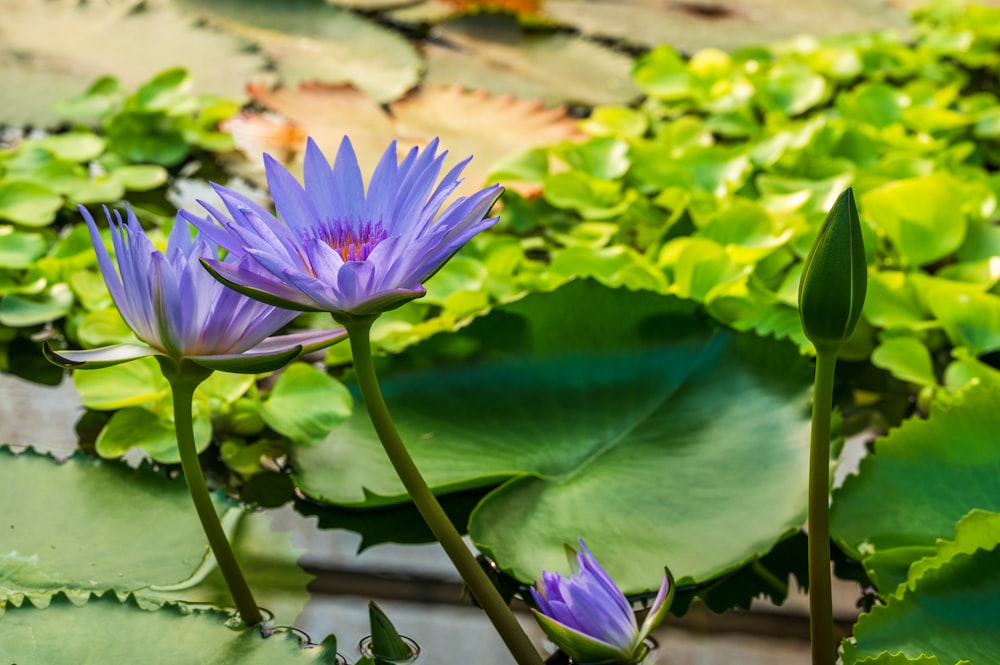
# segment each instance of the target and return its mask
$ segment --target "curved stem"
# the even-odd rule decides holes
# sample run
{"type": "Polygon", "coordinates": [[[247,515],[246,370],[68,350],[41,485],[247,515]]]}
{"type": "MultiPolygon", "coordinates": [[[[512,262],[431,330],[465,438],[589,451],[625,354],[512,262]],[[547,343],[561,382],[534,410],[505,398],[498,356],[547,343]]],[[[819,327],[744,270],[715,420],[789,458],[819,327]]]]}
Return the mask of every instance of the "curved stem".
{"type": "Polygon", "coordinates": [[[168,377],[173,395],[174,418],[176,434],[183,472],[199,518],[213,553],[230,591],[241,618],[248,626],[261,623],[262,617],[222,526],[210,495],[200,463],[194,438],[192,408],[194,390],[209,375],[185,376],[185,372],[179,372],[177,377],[168,377]]]}
{"type": "Polygon", "coordinates": [[[364,401],[377,434],[396,472],[424,520],[444,549],[479,604],[484,610],[519,665],[543,665],[540,657],[511,611],[470,551],[425,482],[402,441],[389,414],[379,387],[371,357],[370,334],[371,320],[347,324],[355,369],[364,401]]]}
{"type": "Polygon", "coordinates": [[[830,436],[834,373],[838,350],[821,350],[817,350],[810,448],[808,528],[808,559],[810,614],[810,631],[813,665],[834,665],[837,648],[833,632],[832,592],[831,587],[829,520],[830,436]]]}

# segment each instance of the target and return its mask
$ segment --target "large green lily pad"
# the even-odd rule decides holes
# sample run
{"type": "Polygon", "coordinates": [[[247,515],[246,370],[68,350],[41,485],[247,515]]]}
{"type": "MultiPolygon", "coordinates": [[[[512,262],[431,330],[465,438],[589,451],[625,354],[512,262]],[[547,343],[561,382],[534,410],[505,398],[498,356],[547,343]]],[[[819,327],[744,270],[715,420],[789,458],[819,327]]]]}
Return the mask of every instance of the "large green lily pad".
{"type": "Polygon", "coordinates": [[[996,407],[1000,398],[1000,388],[980,383],[956,396],[943,396],[933,405],[929,419],[910,419],[875,444],[875,454],[862,460],[858,474],[850,476],[834,494],[831,510],[831,532],[850,555],[863,560],[880,591],[891,592],[904,580],[911,562],[934,553],[936,539],[952,539],[957,522],[972,509],[1000,512],[1000,449],[997,445],[997,433],[1000,429],[1000,414],[996,407]]]}
{"type": "Polygon", "coordinates": [[[215,665],[280,665],[296,663],[335,663],[336,644],[333,638],[317,648],[300,649],[298,635],[285,630],[264,639],[260,630],[233,625],[227,614],[215,611],[191,611],[184,607],[170,606],[154,612],[142,610],[132,601],[121,603],[107,596],[76,607],[61,597],[44,610],[27,607],[11,609],[0,620],[4,661],[24,665],[50,665],[54,663],[126,663],[141,662],[147,665],[189,665],[193,663],[211,663],[215,665]]]}
{"type": "MultiPolygon", "coordinates": [[[[692,304],[659,294],[610,289],[589,281],[577,281],[551,294],[536,294],[481,318],[460,334],[431,339],[398,362],[420,362],[432,369],[390,373],[382,379],[385,396],[403,437],[432,488],[439,494],[508,481],[484,499],[472,515],[469,530],[476,544],[519,580],[532,580],[544,569],[565,569],[564,545],[582,537],[628,593],[657,588],[666,564],[681,582],[707,580],[762,554],[801,526],[806,499],[809,369],[791,346],[716,330],[694,313],[692,304]],[[482,350],[479,362],[457,366],[425,357],[432,349],[469,344],[482,350]]],[[[388,463],[363,410],[359,409],[320,446],[293,450],[298,485],[310,497],[333,504],[376,507],[408,500],[388,463]]]]}
{"type": "MultiPolygon", "coordinates": [[[[135,593],[151,606],[176,599],[230,605],[183,479],[171,479],[144,466],[135,470],[124,465],[74,457],[61,464],[50,458],[30,451],[16,455],[5,449],[0,452],[0,505],[8,507],[0,519],[0,604],[21,605],[25,599],[38,606],[46,606],[59,591],[78,601],[100,592],[135,593]]],[[[220,498],[215,501],[231,537],[260,603],[278,614],[280,621],[292,622],[308,599],[304,589],[311,577],[294,566],[295,553],[286,535],[271,533],[267,514],[242,514],[232,503],[220,498]],[[281,589],[270,582],[279,575],[286,583],[281,589]]]]}

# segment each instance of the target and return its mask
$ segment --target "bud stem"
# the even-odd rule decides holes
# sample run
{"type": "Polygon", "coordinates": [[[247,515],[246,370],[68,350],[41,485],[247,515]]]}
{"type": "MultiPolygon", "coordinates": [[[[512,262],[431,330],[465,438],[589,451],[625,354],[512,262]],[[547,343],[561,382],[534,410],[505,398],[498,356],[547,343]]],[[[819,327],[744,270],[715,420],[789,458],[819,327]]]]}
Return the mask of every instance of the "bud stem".
{"type": "Polygon", "coordinates": [[[832,591],[831,586],[829,521],[830,467],[830,437],[834,374],[839,349],[817,348],[810,447],[808,527],[808,556],[810,619],[810,631],[813,665],[834,665],[837,649],[833,631],[832,591]]]}

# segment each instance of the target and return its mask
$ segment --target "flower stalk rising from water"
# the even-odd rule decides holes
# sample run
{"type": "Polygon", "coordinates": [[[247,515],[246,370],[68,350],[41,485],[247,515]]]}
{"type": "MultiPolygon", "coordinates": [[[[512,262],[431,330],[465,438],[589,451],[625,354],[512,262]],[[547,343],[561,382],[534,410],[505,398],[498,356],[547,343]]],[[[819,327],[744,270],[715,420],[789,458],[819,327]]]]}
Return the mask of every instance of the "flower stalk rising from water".
{"type": "Polygon", "coordinates": [[[541,665],[542,661],[509,608],[465,544],[422,477],[394,425],[382,396],[372,361],[370,328],[379,315],[425,294],[423,283],[474,235],[498,221],[485,216],[503,189],[497,184],[444,205],[457,188],[466,159],[439,178],[447,152],[438,153],[436,138],[424,150],[410,149],[400,161],[393,141],[378,163],[366,189],[353,147],[345,136],[332,167],[312,139],[307,143],[303,186],[275,160],[265,155],[265,171],[278,218],[235,191],[215,186],[228,215],[204,201],[207,218],[183,211],[183,216],[232,255],[250,258],[258,267],[207,259],[203,263],[223,283],[262,302],[305,311],[327,311],[348,331],[358,383],[372,423],[386,453],[410,497],[519,665],[541,665]]]}
{"type": "Polygon", "coordinates": [[[830,428],[836,360],[842,347],[852,336],[863,309],[867,284],[867,266],[861,226],[852,188],[847,188],[835,201],[804,264],[799,290],[800,317],[805,335],[816,347],[816,360],[810,450],[808,529],[808,544],[811,648],[813,665],[834,665],[837,649],[833,626],[829,524],[830,428]]]}
{"type": "MultiPolygon", "coordinates": [[[[255,374],[275,370],[305,351],[321,348],[346,337],[344,329],[269,337],[298,314],[261,303],[224,287],[206,272],[200,261],[219,256],[216,244],[200,235],[192,237],[189,226],[178,217],[171,232],[165,253],[156,249],[131,209],[126,211],[126,220],[116,211],[113,216],[104,209],[110,225],[115,261],[109,255],[94,219],[85,208],[79,207],[90,232],[100,268],[109,291],[125,322],[143,344],[124,344],[83,351],[55,351],[46,346],[45,353],[54,364],[77,369],[97,369],[149,356],[155,357],[172,389],[176,436],[184,475],[204,531],[242,619],[248,624],[257,624],[263,619],[221,525],[200,466],[193,431],[192,406],[194,391],[215,370],[255,374]]],[[[253,269],[250,260],[233,257],[226,260],[244,264],[245,269],[253,269]]]]}
{"type": "Polygon", "coordinates": [[[606,664],[629,665],[640,663],[646,654],[645,639],[664,619],[672,601],[675,589],[668,570],[641,627],[638,623],[629,601],[580,539],[580,552],[576,554],[575,573],[568,579],[557,573],[543,572],[542,578],[530,592],[537,606],[533,611],[542,629],[556,645],[576,663],[582,665],[606,664]]]}

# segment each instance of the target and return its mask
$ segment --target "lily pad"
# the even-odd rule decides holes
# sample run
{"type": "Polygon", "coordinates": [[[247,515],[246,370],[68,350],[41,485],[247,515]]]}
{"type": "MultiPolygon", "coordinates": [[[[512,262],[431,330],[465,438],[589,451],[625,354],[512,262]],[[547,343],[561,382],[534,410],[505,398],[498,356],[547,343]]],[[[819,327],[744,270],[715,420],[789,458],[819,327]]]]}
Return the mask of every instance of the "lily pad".
{"type": "Polygon", "coordinates": [[[913,561],[933,553],[936,539],[953,537],[956,523],[973,508],[1000,512],[1000,492],[996,491],[1000,468],[1000,448],[996,444],[996,432],[1000,430],[1000,414],[996,407],[1000,394],[1000,388],[986,383],[972,386],[959,395],[942,395],[933,403],[929,419],[909,419],[886,437],[875,441],[875,455],[862,459],[858,474],[850,476],[834,494],[831,510],[831,532],[849,555],[863,561],[880,591],[890,592],[905,579],[908,568],[913,561]]]}
{"type": "MultiPolygon", "coordinates": [[[[107,591],[135,594],[146,608],[176,601],[232,606],[231,597],[211,554],[184,482],[150,470],[74,457],[62,464],[30,451],[17,456],[0,449],[0,499],[23,506],[3,520],[0,532],[0,604],[20,606],[26,598],[34,605],[45,608],[60,591],[76,602],[107,591]]],[[[219,495],[214,501],[257,600],[283,622],[292,622],[308,600],[306,586],[312,577],[295,565],[300,552],[292,546],[289,534],[272,531],[270,513],[246,513],[219,495]]]]}
{"type": "Polygon", "coordinates": [[[874,656],[883,651],[898,652],[912,658],[923,655],[934,656],[942,663],[950,664],[959,661],[975,663],[991,663],[1000,651],[1000,633],[994,629],[1000,620],[1000,535],[995,519],[990,526],[979,519],[960,523],[958,539],[963,539],[962,531],[966,529],[978,530],[986,526],[992,533],[989,545],[969,552],[948,552],[948,546],[934,564],[911,575],[905,587],[884,606],[877,606],[868,614],[861,616],[854,629],[854,642],[845,642],[843,660],[846,665],[857,663],[866,656],[874,656]]]}
{"type": "Polygon", "coordinates": [[[292,125],[281,127],[258,115],[245,114],[232,129],[237,143],[253,160],[254,169],[246,175],[264,183],[258,157],[262,150],[291,159],[297,153],[294,168],[300,168],[306,136],[311,136],[328,156],[333,157],[344,135],[350,136],[363,172],[370,174],[392,139],[398,140],[403,151],[414,145],[424,146],[436,136],[455,161],[470,155],[475,156],[463,173],[464,180],[455,194],[468,195],[482,188],[495,161],[516,151],[581,137],[574,122],[563,109],[548,109],[539,103],[455,88],[423,87],[389,105],[388,112],[361,91],[351,86],[309,84],[294,88],[271,89],[264,86],[251,86],[251,97],[265,108],[283,115],[292,125]],[[260,140],[261,128],[272,138],[263,145],[260,140]]]}
{"type": "Polygon", "coordinates": [[[41,86],[35,99],[36,117],[25,102],[33,97],[27,93],[15,95],[19,103],[12,108],[12,118],[6,118],[5,105],[0,106],[0,120],[47,119],[53,117],[48,107],[52,102],[78,95],[86,82],[105,74],[119,78],[128,88],[137,85],[158,72],[171,67],[182,67],[190,71],[197,91],[242,96],[244,83],[262,72],[266,64],[262,55],[248,52],[243,39],[196,25],[163,3],[121,2],[106,3],[62,2],[54,3],[41,0],[14,0],[4,3],[4,20],[0,32],[0,63],[13,62],[14,67],[0,66],[0,86],[7,90],[19,90],[18,83],[26,78],[25,71],[40,79],[32,87],[41,86]]]}
{"type": "Polygon", "coordinates": [[[297,634],[283,630],[265,639],[259,629],[233,626],[230,615],[217,611],[192,611],[184,606],[171,606],[152,612],[141,609],[131,600],[122,603],[112,597],[91,600],[79,608],[60,598],[44,611],[26,607],[9,609],[0,622],[4,637],[4,659],[23,665],[48,665],[52,663],[84,663],[95,662],[118,663],[135,662],[136,654],[142,654],[142,662],[152,665],[188,665],[199,662],[217,665],[275,665],[336,662],[336,640],[332,638],[316,648],[302,650],[297,634]]]}
{"type": "Polygon", "coordinates": [[[906,14],[894,5],[857,0],[833,3],[816,0],[806,0],[792,4],[776,0],[757,0],[752,3],[729,0],[666,2],[659,0],[618,0],[611,2],[596,0],[546,0],[543,5],[543,15],[580,30],[586,34],[608,37],[646,46],[669,43],[689,52],[706,47],[731,49],[751,43],[791,37],[801,33],[820,34],[833,34],[888,27],[903,27],[906,23],[906,14]]]}
{"type": "MultiPolygon", "coordinates": [[[[411,352],[416,359],[447,340],[485,350],[480,361],[457,367],[435,359],[432,371],[396,372],[383,377],[383,391],[401,433],[433,490],[441,494],[508,481],[484,499],[470,518],[469,531],[477,545],[515,578],[530,582],[544,570],[565,569],[564,545],[582,537],[628,593],[656,589],[666,564],[680,581],[702,581],[739,567],[800,528],[806,501],[809,368],[791,346],[713,329],[693,313],[695,305],[656,293],[609,289],[588,281],[576,281],[551,294],[537,294],[494,311],[454,336],[431,340],[411,352]]],[[[300,489],[314,499],[341,506],[375,507],[406,502],[407,496],[388,463],[363,410],[359,409],[319,447],[294,446],[291,457],[300,489]]]]}
{"type": "Polygon", "coordinates": [[[289,0],[278,4],[265,0],[223,0],[207,3],[190,0],[173,0],[181,7],[220,26],[227,31],[253,41],[263,53],[274,61],[280,80],[287,85],[296,85],[302,81],[350,82],[377,100],[387,102],[397,98],[418,82],[422,68],[420,54],[403,36],[359,15],[319,0],[289,0]]]}
{"type": "Polygon", "coordinates": [[[952,253],[962,245],[966,229],[966,217],[962,212],[962,201],[955,180],[950,176],[939,173],[924,177],[894,181],[868,192],[860,197],[863,214],[885,232],[903,263],[912,266],[921,266],[940,259],[952,253]]]}
{"type": "MultiPolygon", "coordinates": [[[[131,592],[159,585],[174,585],[189,579],[207,556],[208,546],[183,481],[171,480],[146,468],[132,469],[123,465],[73,458],[63,464],[29,451],[19,456],[0,450],[0,491],[5,505],[19,505],[18,511],[7,511],[0,534],[0,548],[3,574],[0,578],[0,599],[20,605],[24,597],[43,607],[58,590],[83,598],[93,591],[131,592]]],[[[222,499],[215,504],[220,511],[231,507],[222,499]]]]}
{"type": "Polygon", "coordinates": [[[351,413],[353,402],[351,395],[340,382],[306,363],[298,362],[290,365],[281,373],[261,411],[262,418],[272,429],[301,443],[320,442],[331,429],[340,424],[351,413]]]}
{"type": "Polygon", "coordinates": [[[428,69],[423,83],[431,85],[457,85],[473,89],[485,89],[495,94],[512,94],[523,99],[539,99],[547,104],[627,104],[636,100],[640,94],[631,79],[632,58],[596,43],[570,34],[529,33],[520,29],[515,20],[490,15],[465,17],[436,26],[431,35],[441,44],[428,44],[425,49],[428,69]]]}

